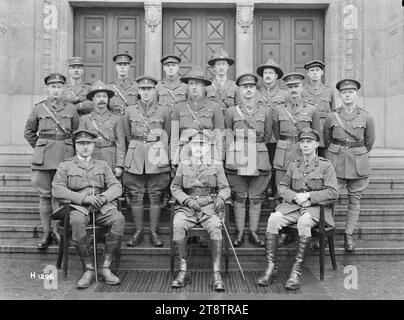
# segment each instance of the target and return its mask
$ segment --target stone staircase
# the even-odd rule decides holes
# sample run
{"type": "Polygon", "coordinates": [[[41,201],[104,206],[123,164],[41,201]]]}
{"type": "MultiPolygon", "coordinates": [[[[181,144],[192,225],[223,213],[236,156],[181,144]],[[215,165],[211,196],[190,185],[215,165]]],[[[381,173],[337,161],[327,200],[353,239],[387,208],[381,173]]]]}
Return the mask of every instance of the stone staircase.
{"type": "MultiPolygon", "coordinates": [[[[350,264],[360,261],[391,260],[404,260],[404,150],[374,149],[371,154],[372,172],[370,185],[363,195],[359,223],[355,234],[357,249],[353,254],[345,254],[343,247],[343,236],[347,202],[347,194],[343,193],[337,206],[336,219],[337,228],[336,243],[337,263],[350,264]]],[[[9,257],[25,259],[40,258],[56,261],[57,246],[52,246],[44,253],[35,248],[42,235],[38,209],[38,197],[31,184],[29,170],[30,148],[0,147],[0,257],[9,257]]],[[[140,247],[130,248],[123,244],[122,259],[123,266],[129,268],[169,268],[169,222],[170,212],[166,210],[162,213],[160,232],[165,246],[161,248],[154,248],[150,243],[146,235],[144,243],[140,247]]],[[[244,268],[262,268],[265,264],[264,249],[249,246],[246,236],[245,246],[236,250],[244,268]]],[[[210,260],[207,249],[200,248],[196,245],[191,248],[191,258],[198,262],[199,267],[208,266],[210,260]]],[[[279,249],[279,256],[283,260],[294,254],[295,247],[293,244],[279,249]]],[[[131,215],[126,213],[125,239],[129,239],[134,230],[131,215]]],[[[260,221],[259,234],[264,235],[269,212],[263,210],[260,221]]],[[[309,263],[318,263],[317,252],[310,252],[309,263]]],[[[231,254],[230,268],[237,268],[235,260],[231,254]]],[[[234,232],[234,220],[231,215],[231,233],[234,232]]],[[[148,226],[148,215],[146,210],[144,225],[148,226]]],[[[327,268],[331,268],[327,258],[326,262],[327,268]]],[[[75,251],[71,246],[72,255],[75,251]]]]}

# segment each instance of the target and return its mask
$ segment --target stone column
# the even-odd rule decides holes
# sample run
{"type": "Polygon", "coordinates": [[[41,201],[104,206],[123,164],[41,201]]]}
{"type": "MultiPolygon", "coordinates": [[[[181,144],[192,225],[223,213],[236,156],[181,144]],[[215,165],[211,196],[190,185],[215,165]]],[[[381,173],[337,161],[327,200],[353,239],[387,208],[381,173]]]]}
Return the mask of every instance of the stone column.
{"type": "Polygon", "coordinates": [[[144,52],[145,62],[145,74],[155,77],[157,79],[161,79],[161,65],[160,61],[162,54],[162,7],[161,0],[146,0],[145,3],[145,48],[144,52]]]}
{"type": "Polygon", "coordinates": [[[246,72],[253,72],[253,50],[254,46],[253,37],[253,23],[254,19],[253,15],[254,7],[254,3],[246,1],[241,1],[237,3],[236,24],[236,77],[246,72]]]}

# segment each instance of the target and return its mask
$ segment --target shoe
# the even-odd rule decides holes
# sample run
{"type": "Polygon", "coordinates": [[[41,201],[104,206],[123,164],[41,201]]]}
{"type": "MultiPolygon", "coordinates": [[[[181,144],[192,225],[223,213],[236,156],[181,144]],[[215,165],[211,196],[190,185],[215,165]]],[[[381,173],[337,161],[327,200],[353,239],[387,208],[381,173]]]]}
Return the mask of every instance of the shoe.
{"type": "Polygon", "coordinates": [[[265,245],[264,241],[261,240],[256,232],[254,232],[250,231],[249,236],[249,242],[252,244],[257,247],[265,247],[265,245]]]}
{"type": "Polygon", "coordinates": [[[53,243],[58,244],[60,243],[60,235],[57,233],[51,232],[51,236],[53,241],[53,243]]]}
{"type": "Polygon", "coordinates": [[[51,233],[46,233],[48,234],[45,234],[40,243],[37,245],[38,249],[42,250],[46,250],[49,246],[50,245],[53,243],[53,239],[51,233]]]}
{"type": "Polygon", "coordinates": [[[355,245],[353,241],[353,236],[348,234],[344,234],[344,244],[345,250],[349,252],[353,252],[355,248],[355,245]]]}
{"type": "Polygon", "coordinates": [[[91,264],[86,264],[86,268],[79,280],[78,280],[76,284],[76,288],[80,289],[84,289],[89,287],[94,280],[95,278],[95,270],[93,265],[91,264]]]}
{"type": "Polygon", "coordinates": [[[233,242],[233,246],[236,247],[241,247],[241,246],[244,242],[244,234],[242,232],[238,232],[237,236],[236,237],[233,242]]]}
{"type": "Polygon", "coordinates": [[[133,236],[133,238],[127,242],[127,244],[129,247],[133,247],[138,245],[139,244],[143,241],[144,237],[143,229],[139,229],[141,230],[137,230],[133,236]]]}
{"type": "Polygon", "coordinates": [[[157,233],[158,232],[150,231],[150,240],[153,246],[156,247],[161,247],[163,246],[163,242],[162,241],[157,233]]]}

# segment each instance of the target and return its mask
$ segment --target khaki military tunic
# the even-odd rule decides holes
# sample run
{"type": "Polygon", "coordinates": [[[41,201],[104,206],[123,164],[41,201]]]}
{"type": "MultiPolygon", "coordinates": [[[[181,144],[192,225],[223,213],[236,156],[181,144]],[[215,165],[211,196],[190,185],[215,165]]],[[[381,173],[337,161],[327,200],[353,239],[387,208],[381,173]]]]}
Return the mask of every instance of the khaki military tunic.
{"type": "Polygon", "coordinates": [[[187,89],[187,85],[185,83],[181,82],[179,76],[173,80],[169,80],[168,78],[161,79],[163,80],[157,84],[156,89],[156,94],[158,103],[167,107],[171,114],[171,116],[174,109],[175,104],[182,102],[186,100],[187,89]]]}
{"type": "Polygon", "coordinates": [[[330,113],[327,117],[324,127],[324,141],[327,148],[326,158],[330,160],[334,166],[338,178],[349,179],[359,179],[368,177],[371,171],[368,153],[372,148],[375,141],[375,127],[374,120],[368,112],[356,106],[352,113],[347,113],[343,107],[339,107],[336,111],[342,124],[338,120],[335,113],[330,113]],[[356,139],[345,131],[343,127],[356,137],[356,139]]]}
{"type": "Polygon", "coordinates": [[[83,82],[79,84],[74,84],[70,82],[67,82],[65,88],[63,99],[64,101],[72,104],[76,106],[76,109],[80,117],[81,116],[92,112],[94,108],[92,101],[87,100],[86,96],[92,89],[90,84],[83,82]]]}
{"type": "Polygon", "coordinates": [[[56,170],[59,164],[63,160],[74,156],[74,152],[71,134],[78,128],[79,122],[79,117],[74,106],[61,100],[52,105],[50,98],[35,105],[26,123],[24,133],[24,137],[34,149],[31,168],[34,170],[56,170]],[[43,107],[44,103],[67,132],[65,134],[43,107]]]}
{"type": "Polygon", "coordinates": [[[106,109],[104,113],[100,113],[95,109],[91,114],[83,116],[80,120],[79,129],[85,129],[93,132],[98,135],[92,157],[98,159],[106,161],[110,166],[112,170],[118,167],[124,168],[124,160],[126,149],[125,135],[123,129],[120,116],[115,115],[106,109]]]}
{"type": "Polygon", "coordinates": [[[105,161],[92,158],[87,162],[80,160],[77,156],[61,163],[57,170],[55,177],[52,184],[52,193],[55,198],[59,199],[70,200],[73,209],[70,213],[70,221],[72,229],[72,239],[75,241],[82,238],[86,235],[86,227],[90,221],[90,206],[82,204],[86,195],[102,195],[108,200],[98,211],[96,217],[96,224],[109,227],[111,232],[119,235],[123,235],[125,220],[121,212],[117,211],[117,203],[113,200],[122,195],[122,186],[115,177],[109,165],[105,161]]]}
{"type": "Polygon", "coordinates": [[[196,199],[201,208],[202,214],[205,214],[209,216],[214,214],[214,196],[210,195],[206,196],[190,196],[183,190],[189,188],[217,188],[217,196],[222,198],[223,200],[227,200],[230,196],[230,188],[224,172],[223,166],[220,164],[206,164],[196,165],[191,163],[191,159],[181,163],[178,168],[170,188],[173,196],[179,203],[176,207],[176,212],[183,212],[188,216],[192,216],[196,213],[191,209],[183,205],[184,201],[190,197],[196,199]]]}
{"type": "Polygon", "coordinates": [[[276,170],[281,170],[286,171],[291,161],[300,157],[299,143],[297,138],[299,131],[306,127],[310,127],[315,130],[319,131],[319,114],[316,107],[305,102],[301,99],[293,105],[291,101],[288,101],[284,104],[275,105],[274,114],[273,131],[275,136],[278,141],[273,163],[276,170]]]}
{"type": "Polygon", "coordinates": [[[128,79],[118,80],[110,83],[111,89],[116,94],[110,99],[109,104],[110,109],[113,114],[122,115],[124,114],[127,107],[131,105],[135,104],[138,98],[138,87],[136,82],[128,79]]]}
{"type": "MultiPolygon", "coordinates": [[[[318,205],[319,202],[329,200],[338,199],[338,187],[337,180],[334,168],[331,162],[321,157],[315,156],[315,158],[306,166],[302,157],[291,162],[286,173],[281,180],[278,187],[279,195],[283,198],[284,202],[277,206],[274,210],[285,215],[295,213],[297,209],[301,214],[308,212],[314,220],[319,220],[320,207],[318,205]],[[297,193],[303,193],[306,192],[310,193],[310,207],[301,207],[293,200],[297,193]]],[[[330,208],[325,208],[325,222],[330,226],[334,226],[334,222],[330,208]]]]}
{"type": "Polygon", "coordinates": [[[183,154],[182,147],[186,144],[196,135],[203,133],[216,147],[218,157],[223,158],[222,142],[224,126],[224,119],[223,114],[217,102],[209,100],[207,97],[202,97],[199,101],[195,102],[189,100],[176,104],[174,110],[172,118],[172,126],[171,130],[172,134],[171,145],[171,155],[173,164],[179,164],[180,153],[183,154]]]}
{"type": "MultiPolygon", "coordinates": [[[[272,89],[267,88],[264,84],[259,87],[257,91],[261,98],[265,103],[270,108],[274,109],[276,105],[285,103],[286,102],[288,97],[288,93],[286,90],[280,89],[278,84],[272,89]]],[[[275,137],[275,135],[272,135],[270,142],[271,143],[276,143],[277,141],[275,137]]],[[[274,111],[272,111],[273,115],[274,111]]]]}
{"type": "MultiPolygon", "coordinates": [[[[321,83],[317,89],[313,84],[309,82],[304,88],[302,95],[303,99],[307,102],[317,107],[319,112],[320,128],[320,133],[322,133],[326,117],[331,112],[335,110],[335,101],[333,91],[331,88],[321,83]]],[[[324,140],[322,134],[320,134],[320,142],[319,147],[324,147],[324,140]]]]}
{"type": "Polygon", "coordinates": [[[80,161],[76,155],[75,157],[62,162],[58,168],[52,184],[52,193],[53,197],[71,201],[75,209],[88,214],[88,207],[83,206],[83,201],[86,195],[102,195],[107,199],[107,203],[102,206],[99,211],[102,215],[112,209],[116,209],[116,203],[111,202],[122,195],[122,186],[115,177],[107,162],[91,158],[88,163],[80,161]]]}
{"type": "Polygon", "coordinates": [[[225,124],[226,128],[226,165],[225,163],[226,172],[240,175],[249,176],[267,175],[270,174],[271,168],[268,152],[266,145],[270,141],[272,133],[272,109],[268,108],[262,100],[256,99],[255,103],[251,108],[251,112],[241,101],[238,105],[241,115],[238,111],[236,106],[229,108],[226,112],[225,124]]]}
{"type": "Polygon", "coordinates": [[[238,88],[233,80],[226,80],[223,85],[218,82],[216,78],[214,78],[211,85],[206,87],[206,96],[210,99],[218,102],[224,116],[227,109],[232,106],[235,105],[238,99],[238,88]]]}
{"type": "Polygon", "coordinates": [[[170,171],[169,158],[169,154],[170,120],[170,114],[167,108],[159,103],[155,102],[146,108],[140,101],[128,107],[125,114],[122,119],[125,135],[128,142],[128,148],[124,162],[124,170],[130,173],[139,175],[148,174],[154,174],[168,172],[170,171]]]}

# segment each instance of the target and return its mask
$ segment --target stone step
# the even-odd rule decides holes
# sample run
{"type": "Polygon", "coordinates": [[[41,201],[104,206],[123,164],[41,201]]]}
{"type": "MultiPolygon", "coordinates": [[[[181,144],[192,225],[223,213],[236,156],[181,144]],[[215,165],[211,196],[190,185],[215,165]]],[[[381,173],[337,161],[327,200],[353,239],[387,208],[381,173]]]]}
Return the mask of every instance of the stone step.
{"type": "MultiPolygon", "coordinates": [[[[404,207],[391,205],[378,205],[366,206],[362,205],[359,220],[359,222],[404,222],[404,207]]],[[[23,225],[25,220],[35,220],[39,222],[39,213],[37,204],[22,206],[21,203],[11,204],[6,204],[2,203],[0,207],[0,224],[6,220],[13,220],[20,221],[23,225]]],[[[337,205],[336,212],[335,221],[345,221],[346,218],[347,206],[343,206],[337,205]]],[[[170,212],[164,208],[161,217],[161,222],[167,222],[170,218],[170,212]]],[[[261,213],[260,218],[261,222],[266,222],[270,214],[269,210],[264,209],[261,213]]],[[[124,212],[125,218],[127,222],[133,222],[130,212],[124,212]]],[[[146,206],[145,211],[145,221],[148,221],[148,210],[146,206]]],[[[235,221],[232,212],[230,216],[231,221],[235,221]]],[[[248,213],[246,218],[248,221],[248,213]]]]}
{"type": "MultiPolygon", "coordinates": [[[[335,247],[338,268],[342,268],[344,265],[353,264],[363,261],[399,261],[404,259],[404,242],[392,241],[356,241],[356,250],[352,253],[345,253],[343,246],[343,242],[337,240],[335,247]]],[[[147,239],[144,243],[137,247],[131,248],[123,244],[121,256],[121,268],[127,268],[136,269],[140,268],[149,269],[170,269],[170,250],[167,242],[162,248],[153,248],[147,239]]],[[[39,259],[52,261],[56,264],[58,248],[56,245],[52,245],[45,251],[41,251],[37,249],[37,239],[0,239],[0,258],[39,259]]],[[[265,249],[253,247],[247,243],[241,248],[236,248],[236,252],[243,269],[265,269],[265,249]]],[[[210,268],[211,259],[209,250],[200,248],[196,245],[188,245],[189,253],[188,264],[191,269],[210,268]]],[[[282,265],[285,263],[290,267],[296,252],[296,244],[293,243],[285,247],[279,247],[278,252],[278,259],[282,265]]],[[[306,264],[318,264],[318,250],[309,250],[306,262],[306,264]]],[[[72,244],[69,249],[70,265],[78,262],[78,257],[72,244]]],[[[230,252],[229,261],[229,265],[230,269],[238,269],[236,261],[232,252],[230,252]]],[[[327,247],[325,263],[326,272],[332,272],[328,249],[327,247]]],[[[101,256],[103,244],[98,244],[98,255],[101,256]]]]}
{"type": "MultiPolygon", "coordinates": [[[[366,189],[362,196],[361,204],[366,206],[375,205],[395,205],[404,204],[404,189],[392,190],[366,189]]],[[[0,202],[4,207],[3,201],[10,204],[25,203],[26,205],[29,203],[34,204],[39,202],[37,192],[33,188],[29,187],[0,187],[0,202]]],[[[346,191],[342,191],[339,204],[344,205],[348,204],[346,191]]]]}
{"type": "MultiPolygon", "coordinates": [[[[355,237],[360,240],[375,241],[383,240],[404,241],[404,222],[385,222],[381,223],[369,222],[359,222],[355,231],[355,237]]],[[[15,239],[20,238],[40,238],[42,235],[42,229],[40,221],[28,220],[22,224],[19,221],[12,220],[8,221],[2,221],[0,225],[0,238],[11,238],[15,239]]],[[[165,222],[160,224],[159,232],[163,240],[169,241],[169,223],[165,222]]],[[[343,240],[345,222],[337,222],[336,241],[343,240]]],[[[126,222],[125,227],[125,235],[130,238],[134,231],[133,223],[130,222],[126,222]]],[[[266,222],[262,221],[259,226],[258,233],[264,237],[266,230],[266,222]]],[[[233,236],[236,232],[234,223],[230,223],[229,233],[233,236]]],[[[248,237],[248,224],[247,222],[245,232],[248,237]]],[[[147,234],[148,230],[148,221],[145,224],[147,234]]]]}

